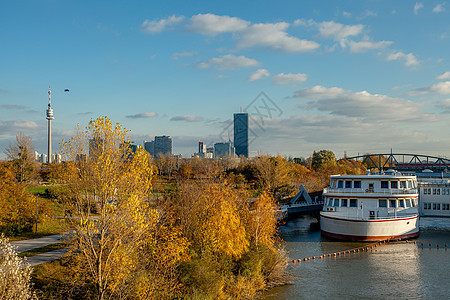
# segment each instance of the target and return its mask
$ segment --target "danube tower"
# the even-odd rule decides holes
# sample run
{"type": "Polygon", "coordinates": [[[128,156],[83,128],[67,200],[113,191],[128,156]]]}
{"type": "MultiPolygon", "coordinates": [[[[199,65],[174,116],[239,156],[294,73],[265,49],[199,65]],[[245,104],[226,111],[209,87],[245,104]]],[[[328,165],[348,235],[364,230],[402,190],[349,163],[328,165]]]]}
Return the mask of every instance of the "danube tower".
{"type": "Polygon", "coordinates": [[[51,131],[51,120],[55,119],[54,118],[53,115],[53,111],[51,107],[51,95],[50,84],[49,86],[49,92],[48,90],[49,97],[49,101],[48,108],[46,112],[46,118],[48,121],[48,163],[51,163],[52,161],[52,150],[51,131]]]}

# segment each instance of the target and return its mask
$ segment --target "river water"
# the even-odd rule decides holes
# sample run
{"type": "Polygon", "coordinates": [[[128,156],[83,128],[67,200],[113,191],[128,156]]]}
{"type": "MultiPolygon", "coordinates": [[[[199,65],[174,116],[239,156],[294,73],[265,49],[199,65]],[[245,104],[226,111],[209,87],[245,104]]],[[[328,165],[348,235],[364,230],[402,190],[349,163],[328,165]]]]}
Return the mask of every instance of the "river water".
{"type": "Polygon", "coordinates": [[[371,250],[362,252],[328,257],[321,259],[316,257],[326,254],[330,254],[374,244],[370,243],[343,242],[329,239],[321,236],[319,224],[316,219],[306,216],[288,222],[280,228],[280,236],[285,242],[285,247],[289,254],[288,272],[294,275],[292,285],[273,288],[263,295],[263,299],[450,299],[450,218],[421,218],[419,222],[420,228],[420,237],[407,243],[405,241],[383,244],[371,250]],[[317,259],[293,264],[292,259],[300,259],[313,256],[317,259]],[[447,242],[448,249],[444,248],[447,242]]]}

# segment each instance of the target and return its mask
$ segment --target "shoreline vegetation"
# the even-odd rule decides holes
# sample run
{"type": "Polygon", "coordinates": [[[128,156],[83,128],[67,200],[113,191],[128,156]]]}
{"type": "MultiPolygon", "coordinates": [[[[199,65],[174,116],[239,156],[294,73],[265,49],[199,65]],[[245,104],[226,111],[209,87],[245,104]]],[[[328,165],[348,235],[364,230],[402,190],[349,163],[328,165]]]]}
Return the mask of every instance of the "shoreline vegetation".
{"type": "Polygon", "coordinates": [[[79,127],[77,136],[62,143],[63,164],[44,165],[39,169],[32,164],[21,161],[22,155],[0,163],[2,180],[0,206],[11,209],[18,202],[23,207],[9,213],[0,212],[0,231],[16,239],[31,236],[38,215],[38,233],[73,230],[74,234],[68,242],[73,251],[61,259],[35,267],[31,276],[32,290],[39,299],[255,299],[263,290],[293,282],[286,270],[287,254],[277,233],[278,225],[275,209],[296,194],[301,183],[311,192],[321,191],[328,183],[329,174],[363,174],[366,167],[355,161],[337,160],[331,151],[323,150],[316,152],[308,159],[265,155],[250,158],[211,160],[195,158],[181,160],[173,156],[163,155],[153,159],[142,149],[132,152],[127,137],[129,132],[118,124],[114,124],[106,117],[99,117],[84,128],[79,127]],[[34,184],[37,177],[49,183],[44,187],[34,184]]]}

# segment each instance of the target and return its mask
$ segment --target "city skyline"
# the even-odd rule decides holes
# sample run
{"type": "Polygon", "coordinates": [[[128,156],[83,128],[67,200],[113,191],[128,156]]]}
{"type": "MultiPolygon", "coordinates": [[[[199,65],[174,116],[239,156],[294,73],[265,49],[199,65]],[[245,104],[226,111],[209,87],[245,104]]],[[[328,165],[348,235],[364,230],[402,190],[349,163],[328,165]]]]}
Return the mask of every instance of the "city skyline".
{"type": "Polygon", "coordinates": [[[450,100],[450,5],[443,1],[399,1],[322,1],[303,3],[296,1],[258,2],[258,6],[235,1],[220,2],[200,1],[188,4],[182,1],[175,1],[169,5],[136,2],[95,1],[63,2],[33,1],[12,2],[4,3],[0,20],[1,58],[0,87],[0,159],[5,159],[4,150],[20,131],[32,138],[37,152],[47,153],[47,127],[46,112],[48,85],[52,86],[52,128],[53,152],[59,151],[59,142],[74,135],[78,124],[83,127],[92,119],[105,115],[132,131],[130,138],[138,143],[163,135],[172,136],[174,154],[189,156],[198,150],[198,141],[204,141],[208,147],[218,142],[227,142],[232,135],[233,114],[241,110],[249,113],[249,156],[265,153],[308,157],[316,150],[329,149],[339,157],[368,153],[406,152],[450,157],[450,139],[446,133],[449,126],[450,100]]]}

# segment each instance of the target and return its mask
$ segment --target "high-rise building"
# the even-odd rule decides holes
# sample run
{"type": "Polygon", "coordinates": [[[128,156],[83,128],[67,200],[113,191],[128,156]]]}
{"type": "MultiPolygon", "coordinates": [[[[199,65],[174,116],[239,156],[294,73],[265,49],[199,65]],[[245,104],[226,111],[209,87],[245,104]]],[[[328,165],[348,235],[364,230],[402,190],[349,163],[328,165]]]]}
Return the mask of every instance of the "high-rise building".
{"type": "Polygon", "coordinates": [[[155,136],[154,145],[154,156],[156,156],[159,154],[172,154],[172,140],[170,136],[155,136]]]}
{"type": "Polygon", "coordinates": [[[150,155],[155,156],[154,149],[154,141],[144,141],[144,148],[150,155]]]}
{"type": "Polygon", "coordinates": [[[214,146],[214,157],[217,158],[228,156],[234,156],[235,153],[234,148],[231,144],[231,142],[224,142],[222,143],[215,143],[214,146]]]}
{"type": "Polygon", "coordinates": [[[204,142],[199,142],[199,148],[198,153],[201,154],[203,153],[204,155],[206,152],[206,146],[204,142]]]}
{"type": "Polygon", "coordinates": [[[248,147],[248,113],[234,113],[234,145],[235,151],[237,156],[241,156],[248,157],[249,150],[248,147]]]}

